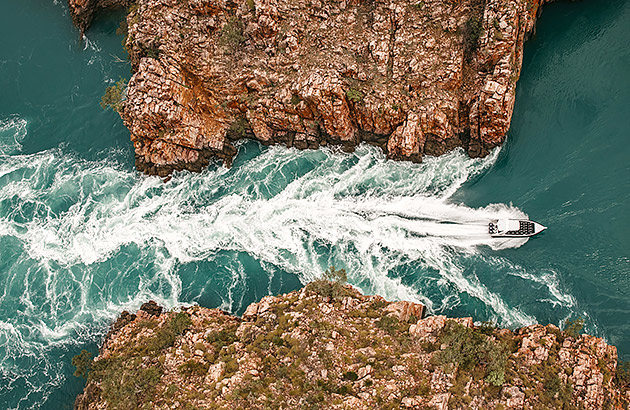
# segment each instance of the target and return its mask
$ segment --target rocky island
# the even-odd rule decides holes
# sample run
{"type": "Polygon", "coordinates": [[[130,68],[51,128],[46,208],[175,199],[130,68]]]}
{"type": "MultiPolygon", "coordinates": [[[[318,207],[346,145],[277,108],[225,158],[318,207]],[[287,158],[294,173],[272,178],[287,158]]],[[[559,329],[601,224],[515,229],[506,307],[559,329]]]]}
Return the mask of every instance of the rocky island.
{"type": "Polygon", "coordinates": [[[423,317],[423,306],[408,302],[388,302],[379,296],[364,296],[349,285],[319,280],[298,291],[276,297],[268,296],[249,306],[241,318],[217,310],[195,306],[167,313],[154,303],[147,303],[134,315],[124,312],[113,326],[94,362],[75,360],[83,374],[89,368],[87,386],[74,405],[76,409],[391,409],[625,409],[630,401],[629,374],[620,377],[616,348],[593,336],[579,335],[575,328],[563,331],[552,325],[534,325],[515,330],[499,329],[487,324],[475,326],[471,318],[449,319],[443,316],[423,317]]]}
{"type": "Polygon", "coordinates": [[[423,155],[439,155],[456,147],[463,147],[472,157],[483,156],[506,139],[515,100],[515,87],[521,71],[524,41],[532,31],[543,0],[235,0],[69,0],[71,15],[82,33],[88,26],[96,9],[130,5],[126,23],[126,41],[133,72],[125,91],[121,82],[113,105],[128,128],[135,148],[137,168],[149,174],[167,175],[177,169],[201,170],[213,158],[223,158],[228,164],[235,154],[234,141],[250,137],[264,144],[280,143],[303,149],[335,144],[348,151],[361,142],[379,145],[391,159],[420,161],[423,155]]]}

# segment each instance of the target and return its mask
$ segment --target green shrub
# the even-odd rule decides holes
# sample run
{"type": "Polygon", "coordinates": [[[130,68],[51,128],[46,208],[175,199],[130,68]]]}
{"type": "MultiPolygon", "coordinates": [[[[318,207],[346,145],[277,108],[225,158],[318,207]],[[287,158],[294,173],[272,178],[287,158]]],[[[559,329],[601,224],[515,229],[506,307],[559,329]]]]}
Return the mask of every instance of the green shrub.
{"type": "Polygon", "coordinates": [[[476,329],[480,332],[486,335],[492,335],[496,329],[496,325],[494,322],[490,321],[484,321],[478,326],[476,326],[476,329]]]}
{"type": "Polygon", "coordinates": [[[86,350],[82,350],[80,354],[76,355],[72,358],[72,365],[76,368],[73,376],[87,378],[88,370],[89,372],[92,362],[92,354],[86,350]]]}
{"type": "Polygon", "coordinates": [[[348,372],[343,373],[343,378],[344,380],[353,381],[353,382],[357,380],[358,380],[358,375],[356,372],[352,371],[348,371],[348,372]]]}
{"type": "Polygon", "coordinates": [[[295,105],[299,104],[302,100],[298,94],[292,94],[291,101],[292,104],[295,105]]]}
{"type": "Polygon", "coordinates": [[[479,40],[483,32],[483,24],[481,19],[477,16],[471,16],[466,23],[464,35],[465,49],[465,53],[467,57],[471,57],[473,53],[477,50],[479,40]]]}
{"type": "Polygon", "coordinates": [[[237,16],[232,16],[221,29],[220,44],[227,49],[226,52],[231,53],[235,51],[236,47],[240,45],[245,39],[245,37],[243,34],[243,25],[241,20],[237,16]]]}
{"type": "Polygon", "coordinates": [[[116,30],[116,35],[120,35],[124,37],[121,41],[121,45],[122,45],[124,49],[126,46],[126,42],[128,34],[128,25],[127,20],[126,18],[121,21],[121,22],[119,26],[116,30]]]}
{"type": "Polygon", "coordinates": [[[584,325],[584,318],[578,318],[574,320],[567,319],[565,322],[564,331],[566,335],[575,338],[579,337],[582,332],[584,325]]]}
{"type": "Polygon", "coordinates": [[[562,383],[560,379],[557,374],[553,373],[548,373],[543,381],[543,386],[546,394],[550,397],[554,397],[558,393],[559,393],[562,387],[562,383]]]}
{"type": "Polygon", "coordinates": [[[337,395],[338,394],[344,396],[353,394],[353,390],[351,385],[349,384],[345,384],[341,386],[336,390],[337,395]]]}
{"type": "Polygon", "coordinates": [[[165,394],[168,397],[174,397],[176,393],[177,393],[179,389],[177,385],[175,384],[170,384],[167,388],[165,394]]]}
{"type": "Polygon", "coordinates": [[[192,323],[190,317],[185,312],[179,312],[172,317],[170,321],[156,331],[154,336],[147,340],[146,344],[140,349],[147,353],[154,354],[173,345],[177,337],[190,327],[192,323]]]}
{"type": "Polygon", "coordinates": [[[286,344],[284,340],[281,336],[277,335],[273,335],[271,340],[274,345],[280,347],[286,344]]]}
{"type": "Polygon", "coordinates": [[[229,377],[230,376],[238,371],[239,367],[237,360],[233,357],[231,357],[224,363],[226,363],[225,370],[225,377],[229,377]]]}
{"type": "Polygon", "coordinates": [[[351,88],[346,91],[346,97],[351,101],[355,103],[359,102],[363,99],[364,95],[360,90],[353,88],[351,88]]]}
{"type": "Polygon", "coordinates": [[[100,104],[103,109],[111,108],[113,110],[119,113],[121,113],[124,101],[126,97],[125,92],[127,84],[127,80],[122,78],[113,85],[107,88],[104,95],[102,96],[100,104]]]}
{"type": "Polygon", "coordinates": [[[383,316],[376,322],[376,326],[382,329],[391,335],[395,335],[399,330],[400,321],[396,317],[390,316],[383,316]]]}
{"type": "MultiPolygon", "coordinates": [[[[155,388],[162,376],[162,367],[159,352],[173,345],[177,337],[182,334],[193,324],[187,312],[180,312],[172,315],[161,327],[151,326],[148,321],[141,327],[154,329],[154,334],[141,344],[128,346],[118,351],[115,355],[92,362],[88,377],[88,382],[94,382],[98,384],[101,390],[101,399],[107,403],[107,408],[114,410],[125,410],[141,408],[151,401],[155,395],[155,388]]],[[[196,364],[188,363],[180,367],[180,371],[193,373],[201,371],[196,364]]]]}
{"type": "Polygon", "coordinates": [[[615,378],[616,383],[621,387],[625,389],[630,389],[630,361],[618,361],[617,368],[615,378]]]}
{"type": "Polygon", "coordinates": [[[180,373],[186,376],[202,376],[207,373],[209,368],[209,364],[200,362],[195,360],[189,360],[179,366],[178,369],[180,373]]]}
{"type": "Polygon", "coordinates": [[[562,331],[557,328],[554,326],[550,326],[546,329],[548,329],[549,333],[554,334],[556,337],[556,341],[560,344],[562,344],[564,340],[565,336],[562,331]]]}
{"type": "Polygon", "coordinates": [[[249,129],[249,124],[245,116],[241,115],[235,118],[235,120],[231,123],[229,128],[227,131],[228,136],[233,139],[239,139],[245,137],[248,129],[249,129]]]}
{"type": "Polygon", "coordinates": [[[96,381],[101,389],[101,399],[107,403],[107,408],[114,410],[126,410],[140,408],[155,394],[155,387],[160,380],[162,373],[161,369],[156,365],[144,366],[138,358],[117,355],[95,361],[90,372],[88,381],[96,381]]]}
{"type": "Polygon", "coordinates": [[[372,302],[371,309],[376,310],[382,309],[383,308],[389,305],[389,304],[390,303],[383,299],[376,299],[373,303],[372,302]]]}
{"type": "Polygon", "coordinates": [[[317,280],[310,283],[306,286],[307,290],[314,292],[324,297],[329,297],[335,301],[351,294],[344,286],[347,281],[347,274],[345,269],[337,269],[333,266],[331,266],[323,273],[323,279],[317,280]]]}
{"type": "Polygon", "coordinates": [[[488,374],[485,379],[487,382],[495,386],[501,386],[504,384],[505,380],[505,370],[503,369],[493,369],[488,372],[488,374]]]}
{"type": "Polygon", "coordinates": [[[493,340],[477,329],[471,329],[456,322],[448,320],[439,338],[439,343],[448,346],[443,350],[438,352],[432,357],[433,364],[441,365],[450,363],[457,364],[463,371],[469,371],[480,365],[484,367],[484,373],[487,382],[495,386],[501,386],[505,380],[505,374],[510,348],[504,341],[493,340]]]}
{"type": "Polygon", "coordinates": [[[347,273],[345,269],[337,269],[333,266],[331,266],[324,272],[323,277],[324,279],[333,282],[344,284],[347,282],[347,273]]]}
{"type": "Polygon", "coordinates": [[[419,2],[412,5],[412,7],[418,10],[422,10],[424,7],[425,6],[425,2],[423,1],[419,1],[419,2]]]}
{"type": "Polygon", "coordinates": [[[310,283],[306,286],[307,290],[320,295],[323,297],[327,297],[336,300],[340,299],[350,294],[346,288],[340,283],[336,282],[332,282],[325,280],[317,280],[310,283]]]}
{"type": "Polygon", "coordinates": [[[208,335],[206,340],[213,345],[214,349],[218,352],[225,346],[230,345],[238,340],[235,332],[236,330],[236,325],[228,328],[217,331],[213,331],[208,335]]]}
{"type": "Polygon", "coordinates": [[[147,47],[141,47],[142,51],[146,57],[154,59],[159,59],[160,51],[159,46],[154,44],[152,44],[147,47]]]}

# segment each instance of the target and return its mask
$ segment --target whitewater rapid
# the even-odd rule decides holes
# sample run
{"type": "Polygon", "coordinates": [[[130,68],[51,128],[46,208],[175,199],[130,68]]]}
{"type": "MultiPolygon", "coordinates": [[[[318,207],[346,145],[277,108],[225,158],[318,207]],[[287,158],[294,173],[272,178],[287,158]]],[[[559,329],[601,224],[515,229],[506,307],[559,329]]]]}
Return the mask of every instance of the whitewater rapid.
{"type": "MultiPolygon", "coordinates": [[[[198,174],[178,173],[168,182],[141,175],[114,160],[88,161],[58,149],[22,155],[19,142],[27,131],[27,122],[15,116],[0,123],[0,254],[2,265],[0,311],[0,371],[10,387],[0,387],[0,394],[9,394],[12,384],[29,383],[33,376],[24,363],[97,340],[103,335],[104,325],[125,309],[133,310],[150,298],[169,308],[195,302],[201,293],[214,291],[219,297],[217,306],[236,313],[253,301],[246,293],[254,274],[263,294],[272,293],[271,284],[279,271],[297,276],[302,284],[317,278],[331,265],[348,270],[350,282],[367,294],[377,293],[391,300],[419,301],[435,313],[447,311],[471,298],[488,310],[488,318],[508,327],[535,323],[535,317],[508,303],[465,266],[472,260],[505,266],[509,263],[493,252],[524,245],[526,239],[496,240],[487,234],[487,221],[503,217],[527,219],[527,215],[513,205],[497,204],[473,209],[450,199],[462,184],[488,169],[497,160],[498,150],[485,159],[470,159],[460,150],[416,164],[388,161],[376,147],[361,146],[351,155],[328,148],[316,151],[299,151],[278,146],[261,150],[255,143],[245,143],[232,169],[216,166],[198,174]],[[256,261],[258,272],[250,272],[252,263],[243,263],[243,259],[256,261]]],[[[511,265],[509,271],[535,283],[544,282],[550,302],[570,307],[575,300],[561,291],[553,271],[544,279],[511,265]]],[[[45,360],[33,365],[39,375],[48,374],[49,384],[29,393],[43,396],[64,381],[64,365],[45,360]]]]}

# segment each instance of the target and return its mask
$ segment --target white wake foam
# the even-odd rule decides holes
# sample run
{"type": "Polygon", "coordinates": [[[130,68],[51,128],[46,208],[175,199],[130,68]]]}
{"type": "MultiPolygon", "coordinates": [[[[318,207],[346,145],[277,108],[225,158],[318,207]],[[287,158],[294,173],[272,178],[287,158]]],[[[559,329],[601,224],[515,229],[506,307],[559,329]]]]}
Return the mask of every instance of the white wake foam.
{"type": "Polygon", "coordinates": [[[168,305],[176,303],[181,285],[173,277],[174,265],[209,259],[220,250],[244,251],[257,259],[298,275],[304,283],[315,278],[330,264],[347,267],[352,281],[368,292],[377,292],[389,298],[421,301],[431,307],[433,303],[421,290],[406,283],[391,273],[402,264],[412,264],[438,272],[443,280],[489,305],[508,324],[531,322],[532,318],[506,306],[500,299],[474,278],[462,276],[458,256],[478,253],[480,247],[489,246],[495,249],[520,246],[525,240],[496,240],[487,235],[487,221],[501,217],[527,217],[519,209],[497,203],[478,210],[449,202],[449,198],[461,184],[493,163],[497,154],[482,160],[474,160],[457,151],[439,158],[429,158],[420,165],[387,161],[379,150],[364,145],[353,155],[340,155],[328,150],[306,153],[280,147],[273,147],[244,164],[229,170],[222,168],[196,175],[182,173],[165,185],[158,178],[140,177],[112,166],[79,161],[54,152],[18,157],[0,166],[0,176],[20,170],[30,176],[4,184],[0,200],[16,199],[39,210],[28,220],[17,225],[11,212],[0,220],[0,233],[18,237],[29,258],[44,264],[52,262],[62,267],[89,266],[113,258],[122,247],[133,244],[142,249],[152,249],[165,277],[173,287],[168,305]],[[56,209],[49,202],[66,198],[67,206],[56,209]]]}
{"type": "MultiPolygon", "coordinates": [[[[29,155],[6,155],[0,163],[0,244],[17,255],[3,280],[4,294],[0,295],[0,310],[19,307],[19,320],[10,325],[0,316],[0,354],[7,358],[0,367],[3,373],[30,380],[24,369],[11,368],[11,364],[44,356],[50,349],[84,343],[102,334],[102,326],[124,309],[133,310],[150,298],[170,308],[181,304],[184,286],[179,273],[180,266],[210,262],[227,266],[228,281],[221,293],[221,308],[231,310],[242,307],[248,272],[242,262],[225,259],[225,252],[250,255],[271,277],[276,269],[295,274],[304,283],[319,277],[330,264],[348,269],[350,282],[367,293],[379,293],[387,298],[420,301],[436,312],[452,309],[471,298],[487,308],[488,316],[503,325],[522,325],[536,321],[532,316],[505,302],[492,283],[482,281],[465,263],[475,257],[490,264],[503,263],[501,256],[487,256],[492,250],[521,246],[525,241],[495,240],[486,233],[489,219],[527,217],[519,208],[499,203],[476,209],[452,202],[451,197],[463,183],[493,165],[498,152],[485,159],[471,159],[459,151],[418,164],[387,161],[379,149],[363,145],[353,154],[340,154],[331,150],[301,151],[275,146],[228,170],[221,167],[198,174],[181,173],[165,184],[159,178],[139,176],[115,163],[87,162],[55,150],[29,155]]],[[[502,265],[516,276],[546,284],[550,301],[567,307],[575,303],[550,277],[539,278],[517,266],[502,265]]],[[[53,381],[64,371],[49,362],[44,369],[53,381]]],[[[197,275],[210,277],[216,273],[197,268],[197,275]]]]}
{"type": "Polygon", "coordinates": [[[22,142],[27,133],[27,121],[15,115],[4,119],[0,119],[0,156],[10,155],[19,152],[22,148],[21,142],[22,142]]]}

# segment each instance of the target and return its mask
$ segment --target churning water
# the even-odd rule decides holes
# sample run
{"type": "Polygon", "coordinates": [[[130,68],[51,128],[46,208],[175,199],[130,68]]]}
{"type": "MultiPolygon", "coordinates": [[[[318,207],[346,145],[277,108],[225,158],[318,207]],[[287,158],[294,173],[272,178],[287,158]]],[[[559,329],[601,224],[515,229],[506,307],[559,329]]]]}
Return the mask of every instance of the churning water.
{"type": "Polygon", "coordinates": [[[329,149],[302,151],[281,147],[263,148],[252,142],[242,144],[232,169],[215,165],[200,174],[180,173],[167,183],[135,173],[128,133],[114,113],[102,111],[97,103],[107,84],[130,74],[115,31],[121,14],[102,15],[83,44],[76,38],[63,1],[42,5],[36,0],[8,0],[0,14],[0,87],[0,295],[0,408],[70,408],[83,383],[72,375],[70,358],[84,348],[94,352],[108,325],[123,309],[133,310],[150,298],[170,308],[193,303],[239,313],[264,295],[290,291],[317,277],[331,264],[349,271],[349,281],[364,292],[424,303],[431,312],[489,320],[513,327],[537,322],[561,324],[567,317],[585,316],[588,331],[607,338],[626,354],[630,352],[629,304],[630,186],[627,110],[630,102],[629,53],[630,2],[614,0],[606,4],[554,4],[546,7],[535,39],[529,41],[509,144],[484,159],[471,159],[459,151],[418,164],[387,161],[377,147],[361,146],[352,155],[329,149]],[[489,219],[528,216],[550,227],[545,233],[529,240],[497,240],[486,234],[489,219]]]}

